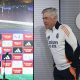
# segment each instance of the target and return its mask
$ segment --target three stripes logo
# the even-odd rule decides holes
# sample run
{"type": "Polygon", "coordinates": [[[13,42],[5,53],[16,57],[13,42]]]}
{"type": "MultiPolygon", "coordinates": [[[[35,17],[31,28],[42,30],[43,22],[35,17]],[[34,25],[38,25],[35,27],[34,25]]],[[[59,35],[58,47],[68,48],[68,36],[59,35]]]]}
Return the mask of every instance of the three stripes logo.
{"type": "Polygon", "coordinates": [[[2,56],[2,60],[11,60],[12,59],[12,55],[10,54],[9,53],[6,57],[6,54],[3,54],[2,56]]]}
{"type": "Polygon", "coordinates": [[[22,53],[22,48],[20,47],[14,47],[13,49],[13,53],[22,53]]]}
{"type": "Polygon", "coordinates": [[[24,41],[24,45],[25,47],[29,47],[33,46],[33,41],[24,41]]]}

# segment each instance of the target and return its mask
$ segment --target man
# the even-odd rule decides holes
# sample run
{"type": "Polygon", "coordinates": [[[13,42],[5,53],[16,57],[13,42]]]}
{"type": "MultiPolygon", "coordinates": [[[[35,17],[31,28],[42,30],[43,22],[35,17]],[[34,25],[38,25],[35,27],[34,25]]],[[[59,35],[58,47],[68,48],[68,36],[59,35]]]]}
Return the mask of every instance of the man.
{"type": "Polygon", "coordinates": [[[77,40],[74,34],[71,29],[68,25],[59,23],[58,21],[57,10],[54,8],[47,8],[42,11],[43,16],[43,20],[46,30],[46,37],[48,41],[48,45],[50,49],[53,56],[54,61],[55,65],[54,71],[53,75],[54,73],[54,80],[78,80],[78,76],[77,75],[79,74],[76,74],[76,70],[79,60],[77,59],[78,57],[79,54],[78,53],[78,49],[79,51],[77,40]],[[77,56],[76,54],[77,54],[78,54],[77,56]]]}

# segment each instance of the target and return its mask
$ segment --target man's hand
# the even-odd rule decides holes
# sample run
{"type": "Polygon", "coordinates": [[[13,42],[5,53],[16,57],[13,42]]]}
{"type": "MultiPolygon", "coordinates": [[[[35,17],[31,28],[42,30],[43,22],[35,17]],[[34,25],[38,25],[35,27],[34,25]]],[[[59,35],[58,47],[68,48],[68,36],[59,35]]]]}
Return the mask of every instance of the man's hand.
{"type": "Polygon", "coordinates": [[[70,73],[74,76],[74,80],[76,80],[76,68],[72,67],[69,68],[70,73]]]}

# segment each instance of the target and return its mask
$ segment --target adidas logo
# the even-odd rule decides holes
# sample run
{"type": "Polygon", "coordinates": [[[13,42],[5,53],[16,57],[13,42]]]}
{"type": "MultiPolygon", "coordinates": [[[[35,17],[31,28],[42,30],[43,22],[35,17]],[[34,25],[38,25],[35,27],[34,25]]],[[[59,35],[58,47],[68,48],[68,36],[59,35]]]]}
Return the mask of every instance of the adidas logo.
{"type": "Polygon", "coordinates": [[[4,59],[5,61],[5,59],[9,59],[10,61],[10,58],[8,54],[4,59]]]}
{"type": "Polygon", "coordinates": [[[13,52],[17,53],[21,53],[21,50],[18,48],[13,52]]]}
{"type": "Polygon", "coordinates": [[[14,47],[13,49],[13,53],[22,53],[22,48],[20,47],[14,47]]]}
{"type": "Polygon", "coordinates": [[[27,46],[31,46],[31,44],[32,43],[28,42],[24,45],[27,46]]]}

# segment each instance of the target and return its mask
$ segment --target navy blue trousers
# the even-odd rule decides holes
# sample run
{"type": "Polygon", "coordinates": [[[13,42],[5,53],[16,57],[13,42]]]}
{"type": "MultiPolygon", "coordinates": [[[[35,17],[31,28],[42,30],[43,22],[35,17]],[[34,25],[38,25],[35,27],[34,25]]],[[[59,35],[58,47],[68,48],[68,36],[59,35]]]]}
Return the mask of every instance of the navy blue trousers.
{"type": "MultiPolygon", "coordinates": [[[[69,68],[68,68],[64,70],[59,71],[55,66],[53,74],[54,76],[54,80],[74,80],[74,77],[69,70],[69,68]]],[[[78,78],[76,79],[78,80],[78,78]]]]}

